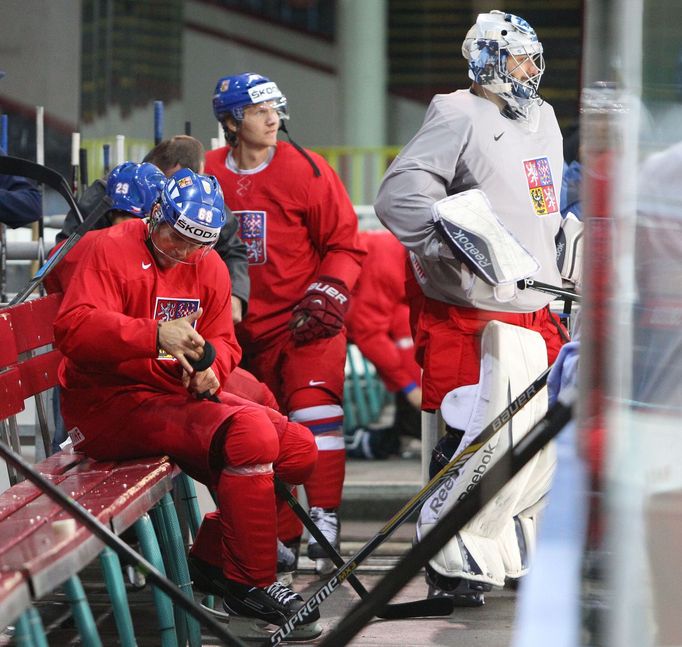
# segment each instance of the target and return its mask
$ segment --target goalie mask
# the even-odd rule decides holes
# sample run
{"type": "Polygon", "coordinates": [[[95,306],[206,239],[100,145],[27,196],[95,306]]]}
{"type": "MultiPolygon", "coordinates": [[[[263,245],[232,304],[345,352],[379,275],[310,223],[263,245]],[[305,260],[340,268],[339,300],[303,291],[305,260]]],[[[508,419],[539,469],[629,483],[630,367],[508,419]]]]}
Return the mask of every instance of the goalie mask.
{"type": "Polygon", "coordinates": [[[194,264],[203,258],[215,245],[226,219],[224,199],[216,178],[195,173],[189,169],[181,169],[168,179],[152,212],[150,241],[162,264],[177,263],[194,264]]]}
{"type": "Polygon", "coordinates": [[[488,91],[501,96],[517,116],[525,116],[529,106],[541,101],[538,91],[544,68],[543,48],[533,28],[523,19],[515,15],[494,10],[489,13],[479,14],[475,25],[469,30],[462,44],[462,52],[469,65],[469,77],[488,91]]]}

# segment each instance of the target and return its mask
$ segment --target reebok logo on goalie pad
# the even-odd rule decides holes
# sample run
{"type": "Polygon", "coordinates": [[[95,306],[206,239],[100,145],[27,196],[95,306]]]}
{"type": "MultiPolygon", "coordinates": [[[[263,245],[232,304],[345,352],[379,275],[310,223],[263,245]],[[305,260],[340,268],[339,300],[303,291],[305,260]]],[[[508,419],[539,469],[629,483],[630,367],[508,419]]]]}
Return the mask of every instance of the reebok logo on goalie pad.
{"type": "Polygon", "coordinates": [[[451,236],[461,249],[467,253],[468,257],[472,259],[482,268],[490,266],[491,262],[488,256],[477,247],[475,243],[471,241],[468,234],[461,229],[455,231],[452,230],[449,232],[451,236]]]}
{"type": "MultiPolygon", "coordinates": [[[[497,440],[494,444],[490,443],[486,446],[480,459],[479,465],[473,470],[474,474],[471,477],[471,481],[464,491],[458,497],[457,501],[463,499],[486,472],[492,459],[492,456],[497,445],[497,440]]],[[[450,492],[454,489],[455,485],[460,485],[456,476],[448,478],[432,498],[429,506],[434,513],[438,514],[448,500],[450,492]]]]}

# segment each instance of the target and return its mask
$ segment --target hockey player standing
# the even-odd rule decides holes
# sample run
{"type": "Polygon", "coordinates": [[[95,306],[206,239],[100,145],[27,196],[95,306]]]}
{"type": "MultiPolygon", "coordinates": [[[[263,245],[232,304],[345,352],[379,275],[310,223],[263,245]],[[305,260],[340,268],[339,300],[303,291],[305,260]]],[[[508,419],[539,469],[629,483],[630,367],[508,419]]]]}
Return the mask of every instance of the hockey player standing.
{"type": "MultiPolygon", "coordinates": [[[[467,271],[445,243],[434,222],[432,206],[440,200],[473,188],[483,192],[505,227],[537,260],[541,270],[532,278],[555,285],[562,285],[556,262],[555,238],[562,222],[559,205],[562,170],[562,138],[552,107],[541,99],[538,90],[544,67],[542,46],[530,24],[515,15],[496,11],[480,14],[463,41],[462,52],[469,65],[471,88],[433,97],[421,128],[389,167],[379,191],[375,207],[379,219],[408,247],[412,271],[407,286],[414,323],[417,358],[423,368],[423,410],[437,411],[446,394],[457,387],[476,384],[479,380],[481,333],[488,322],[494,320],[537,331],[545,340],[550,363],[563,343],[558,326],[548,308],[551,297],[538,292],[513,290],[502,299],[497,291],[482,284],[480,279],[467,271]]],[[[483,605],[484,579],[472,558],[470,571],[465,567],[454,574],[450,568],[433,559],[428,570],[432,592],[448,591],[461,605],[483,605]]],[[[462,553],[460,561],[465,563],[471,555],[462,553]]],[[[463,419],[459,434],[467,426],[463,419]]]]}
{"type": "MultiPolygon", "coordinates": [[[[228,146],[206,153],[206,171],[218,177],[227,203],[240,221],[240,237],[247,244],[252,289],[248,315],[236,331],[244,353],[243,366],[270,387],[289,418],[310,427],[319,449],[317,469],[304,484],[313,520],[333,545],[339,545],[339,525],[337,510],[340,504],[345,471],[342,402],[346,348],[344,318],[365,252],[358,241],[356,213],[339,178],[321,156],[276,139],[287,112],[287,102],[275,83],[262,75],[248,73],[220,78],[213,97],[214,115],[223,126],[228,146]]],[[[334,568],[319,544],[312,539],[308,544],[308,556],[317,560],[320,573],[334,568]]],[[[294,545],[301,532],[301,524],[292,518],[287,530],[280,516],[280,538],[294,545]]]]}
{"type": "Polygon", "coordinates": [[[220,389],[241,357],[232,322],[230,281],[226,266],[212,248],[225,221],[224,199],[215,179],[182,168],[168,180],[148,222],[135,219],[104,231],[91,242],[72,278],[54,325],[57,343],[65,358],[60,368],[63,415],[78,449],[100,461],[168,454],[190,475],[216,489],[220,524],[218,550],[203,551],[195,545],[215,539],[200,532],[194,547],[198,556],[210,554],[214,564],[195,560],[195,570],[209,587],[221,593],[226,611],[278,624],[302,606],[302,598],[275,580],[276,562],[275,499],[272,466],[285,481],[298,484],[310,475],[317,455],[310,431],[271,409],[253,404],[220,389]],[[191,363],[203,357],[208,341],[215,350],[215,359],[209,367],[194,369],[191,363]],[[206,393],[218,395],[220,403],[201,398],[206,393]]]}
{"type": "Polygon", "coordinates": [[[405,434],[415,437],[421,437],[421,371],[414,358],[414,349],[409,320],[409,311],[405,291],[406,250],[393,234],[385,230],[359,232],[360,240],[367,249],[367,256],[363,264],[363,271],[353,291],[351,305],[346,318],[349,339],[374,366],[388,391],[395,394],[396,413],[393,426],[367,430],[361,427],[353,431],[346,441],[348,456],[368,458],[385,458],[392,454],[400,454],[400,435],[405,434]]]}

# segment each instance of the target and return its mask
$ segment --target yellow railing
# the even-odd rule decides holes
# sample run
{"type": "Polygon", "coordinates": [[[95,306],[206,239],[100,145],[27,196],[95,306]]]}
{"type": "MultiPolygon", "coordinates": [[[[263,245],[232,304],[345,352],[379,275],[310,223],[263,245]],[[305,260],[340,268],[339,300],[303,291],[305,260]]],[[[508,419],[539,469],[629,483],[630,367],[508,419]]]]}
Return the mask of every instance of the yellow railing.
{"type": "MultiPolygon", "coordinates": [[[[399,151],[400,147],[365,147],[334,146],[330,147],[314,147],[313,150],[323,156],[340,176],[354,205],[372,204],[385,170],[399,151]]],[[[110,148],[110,167],[116,166],[116,137],[83,140],[82,145],[88,152],[88,178],[90,182],[102,176],[104,172],[103,145],[108,144],[110,148]]],[[[124,141],[124,159],[139,162],[153,146],[153,140],[135,139],[126,137],[124,141]]]]}
{"type": "Polygon", "coordinates": [[[396,155],[400,152],[400,147],[358,147],[337,146],[333,147],[316,147],[312,149],[323,156],[340,176],[354,204],[359,205],[373,203],[380,183],[386,169],[396,155]]]}

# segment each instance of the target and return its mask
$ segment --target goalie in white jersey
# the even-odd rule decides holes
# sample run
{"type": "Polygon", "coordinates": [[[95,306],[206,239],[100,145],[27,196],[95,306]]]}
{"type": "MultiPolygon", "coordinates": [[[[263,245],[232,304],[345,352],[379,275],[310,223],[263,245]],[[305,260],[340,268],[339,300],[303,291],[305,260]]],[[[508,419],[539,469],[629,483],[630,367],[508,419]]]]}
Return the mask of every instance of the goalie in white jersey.
{"type": "MultiPolygon", "coordinates": [[[[544,67],[542,46],[531,26],[523,18],[496,11],[480,14],[464,40],[462,51],[469,64],[470,89],[434,96],[421,127],[387,170],[374,207],[381,221],[408,247],[411,267],[407,282],[417,357],[423,371],[423,410],[435,411],[453,389],[479,383],[482,332],[488,322],[497,321],[531,330],[545,341],[548,356],[541,361],[553,361],[567,336],[557,319],[549,311],[550,295],[517,287],[517,281],[509,278],[518,267],[508,259],[506,240],[513,240],[524,253],[525,271],[519,275],[554,285],[562,286],[562,272],[558,269],[555,239],[563,225],[559,205],[562,173],[562,136],[552,107],[541,99],[538,90],[544,67]],[[482,222],[472,207],[485,207],[504,235],[485,239],[465,238],[464,255],[448,227],[446,211],[477,223],[482,222]],[[506,279],[495,284],[488,269],[501,263],[506,279]]],[[[468,548],[461,544],[461,569],[433,560],[429,568],[430,583],[451,594],[462,604],[483,604],[482,592],[504,580],[504,574],[487,579],[467,570],[468,548]]],[[[467,423],[463,418],[451,431],[451,452],[457,446],[467,423]]]]}

